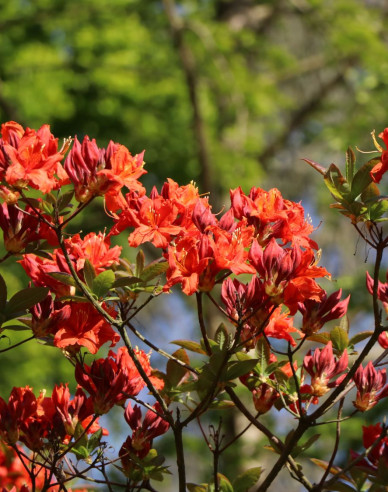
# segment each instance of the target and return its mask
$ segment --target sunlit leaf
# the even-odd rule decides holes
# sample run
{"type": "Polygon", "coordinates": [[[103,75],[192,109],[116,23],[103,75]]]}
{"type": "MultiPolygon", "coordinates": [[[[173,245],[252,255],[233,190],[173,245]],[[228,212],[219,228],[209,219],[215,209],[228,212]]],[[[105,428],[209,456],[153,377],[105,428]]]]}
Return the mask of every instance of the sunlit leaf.
{"type": "Polygon", "coordinates": [[[262,467],[254,467],[247,470],[241,474],[237,476],[233,483],[234,492],[246,492],[252,487],[256,484],[259,479],[262,472],[262,467]]]}

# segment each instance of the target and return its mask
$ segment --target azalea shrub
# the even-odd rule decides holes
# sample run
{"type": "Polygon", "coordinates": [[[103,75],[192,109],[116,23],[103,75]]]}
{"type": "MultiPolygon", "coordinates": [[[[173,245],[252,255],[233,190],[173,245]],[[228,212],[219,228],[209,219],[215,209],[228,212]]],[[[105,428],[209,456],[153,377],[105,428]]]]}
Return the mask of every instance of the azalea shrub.
{"type": "MultiPolygon", "coordinates": [[[[14,387],[9,395],[0,396],[0,484],[4,491],[69,490],[79,481],[89,490],[158,490],[160,482],[173,472],[177,476],[168,482],[179,492],[222,492],[265,491],[275,484],[283,467],[304,491],[387,491],[388,442],[386,421],[376,422],[359,430],[359,448],[352,450],[342,447],[341,422],[375,407],[388,396],[385,365],[388,352],[388,328],[383,323],[383,310],[388,313],[388,278],[381,280],[387,237],[384,227],[388,203],[378,186],[388,168],[388,153],[374,137],[377,156],[358,167],[353,150],[348,149],[343,171],[333,163],[327,168],[311,160],[305,161],[321,174],[338,210],[375,254],[373,270],[366,272],[366,294],[369,298],[374,324],[362,332],[350,328],[347,312],[350,297],[340,290],[327,292],[319,282],[331,274],[319,261],[319,247],[312,236],[314,229],[301,204],[285,199],[277,189],[230,190],[230,204],[221,215],[213,212],[209,195],[201,193],[193,182],[182,186],[169,178],[159,190],[154,187],[148,195],[140,179],[146,173],[142,154],[133,156],[125,146],[113,142],[101,149],[93,138],[68,138],[60,145],[46,124],[37,131],[11,121],[1,126],[0,155],[0,226],[3,232],[4,253],[0,263],[17,262],[30,280],[26,287],[10,296],[4,277],[0,276],[0,324],[11,343],[0,348],[0,353],[36,339],[43,350],[55,350],[73,366],[76,391],[72,394],[66,381],[51,388],[14,387]],[[146,335],[135,325],[136,316],[156,298],[168,296],[174,289],[194,298],[197,309],[197,322],[178,340],[171,340],[177,349],[168,353],[160,347],[160,333],[146,335]],[[277,457],[270,466],[262,467],[260,456],[249,458],[256,464],[237,476],[229,476],[220,459],[227,448],[236,445],[252,427],[267,438],[267,451],[277,457]],[[212,457],[207,483],[194,483],[186,477],[187,450],[184,435],[189,423],[197,423],[212,457]],[[107,230],[72,234],[67,226],[100,195],[110,225],[107,230]],[[113,459],[108,450],[108,433],[99,420],[116,406],[122,409],[123,440],[113,459]],[[246,422],[246,428],[226,442],[220,421],[209,423],[209,410],[238,411],[246,422]],[[166,465],[154,439],[169,433],[175,449],[176,469],[166,465]],[[325,461],[314,455],[314,447],[325,426],[334,426],[325,461]],[[262,416],[268,413],[289,415],[282,436],[262,416]],[[124,235],[137,254],[125,259],[120,246],[111,245],[116,235],[124,235]],[[205,306],[212,303],[224,321],[218,326],[209,326],[205,306]],[[140,343],[165,359],[165,364],[155,369],[150,352],[136,346],[140,343]],[[25,330],[27,338],[12,345],[13,332],[25,330]],[[147,243],[155,259],[149,262],[141,248],[147,243]],[[315,472],[303,465],[306,452],[315,472]]],[[[388,147],[388,128],[379,136],[388,147]]]]}

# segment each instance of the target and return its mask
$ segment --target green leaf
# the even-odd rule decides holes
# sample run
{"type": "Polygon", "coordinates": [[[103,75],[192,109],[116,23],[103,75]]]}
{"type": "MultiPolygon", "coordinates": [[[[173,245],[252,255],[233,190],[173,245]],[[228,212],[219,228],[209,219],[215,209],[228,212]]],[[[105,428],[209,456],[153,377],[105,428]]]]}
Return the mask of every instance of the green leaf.
{"type": "Polygon", "coordinates": [[[372,182],[362,191],[361,195],[361,199],[364,203],[369,204],[367,203],[373,202],[372,203],[380,198],[384,198],[380,196],[380,191],[377,185],[373,182],[372,182]]]}
{"type": "Polygon", "coordinates": [[[247,470],[241,474],[237,476],[233,483],[234,492],[246,492],[252,487],[256,484],[259,479],[262,472],[262,467],[255,467],[247,470]]]}
{"type": "Polygon", "coordinates": [[[314,434],[316,435],[311,436],[306,442],[300,445],[295,446],[293,450],[292,451],[292,455],[293,457],[297,457],[300,453],[306,450],[312,446],[320,437],[322,435],[318,434],[314,434]]]}
{"type": "Polygon", "coordinates": [[[222,351],[224,351],[228,349],[229,334],[227,329],[223,322],[218,327],[215,334],[215,340],[218,345],[222,351]]]}
{"type": "Polygon", "coordinates": [[[67,296],[63,296],[58,299],[62,302],[72,301],[75,302],[85,302],[83,303],[89,302],[87,298],[82,296],[77,295],[71,296],[73,295],[69,295],[67,296]]]}
{"type": "Polygon", "coordinates": [[[145,260],[145,256],[142,250],[139,250],[139,251],[136,257],[136,265],[135,276],[140,277],[144,269],[145,260]]]}
{"type": "MultiPolygon", "coordinates": [[[[169,359],[167,363],[166,370],[167,380],[171,387],[175,387],[179,385],[182,381],[189,373],[188,369],[185,368],[173,361],[173,360],[169,359]]],[[[189,358],[185,350],[182,348],[176,351],[172,354],[176,359],[180,360],[186,364],[189,364],[190,362],[189,358]]]]}
{"type": "Polygon", "coordinates": [[[83,272],[85,280],[86,283],[89,288],[89,289],[93,290],[93,282],[96,277],[96,273],[94,267],[88,259],[86,259],[84,265],[83,272]]]}
{"type": "Polygon", "coordinates": [[[55,205],[57,202],[56,197],[51,193],[47,193],[45,197],[45,200],[51,205],[55,205]]]}
{"type": "Polygon", "coordinates": [[[331,193],[337,201],[341,201],[350,193],[350,188],[348,183],[341,173],[337,166],[335,164],[331,164],[324,177],[325,183],[331,193]]]}
{"type": "Polygon", "coordinates": [[[340,352],[341,354],[349,345],[349,338],[346,330],[338,326],[337,325],[330,333],[330,338],[332,342],[334,348],[340,352]]]}
{"type": "Polygon", "coordinates": [[[49,203],[47,201],[43,200],[40,205],[40,207],[43,211],[45,213],[50,216],[53,214],[53,206],[49,203]]]}
{"type": "Polygon", "coordinates": [[[15,294],[9,301],[6,306],[4,312],[8,317],[21,311],[24,311],[32,307],[36,304],[40,302],[48,295],[49,289],[44,287],[32,287],[30,288],[23,289],[15,294]]]}
{"type": "Polygon", "coordinates": [[[219,487],[220,492],[234,492],[234,489],[231,483],[227,477],[220,473],[217,474],[217,475],[219,487]]]}
{"type": "Polygon", "coordinates": [[[57,202],[57,207],[59,212],[61,211],[68,206],[72,199],[74,195],[74,190],[71,190],[60,195],[57,202]]]}
{"type": "Polygon", "coordinates": [[[64,284],[69,286],[76,287],[76,283],[74,279],[70,274],[62,272],[49,272],[48,275],[58,281],[64,284]]]}
{"type": "Polygon", "coordinates": [[[141,287],[134,287],[130,290],[134,293],[138,293],[143,292],[150,293],[155,295],[159,294],[162,290],[163,288],[162,286],[150,285],[149,286],[141,287]]]}
{"type": "Polygon", "coordinates": [[[71,452],[72,452],[76,455],[78,459],[86,459],[90,456],[90,452],[89,451],[85,446],[81,445],[79,446],[75,446],[71,448],[71,452]]]}
{"type": "Polygon", "coordinates": [[[351,182],[353,178],[355,171],[355,167],[356,157],[354,152],[352,148],[350,147],[349,146],[346,152],[346,178],[348,182],[351,182]]]}
{"type": "Polygon", "coordinates": [[[98,299],[102,298],[112,287],[115,281],[115,273],[111,270],[106,270],[97,276],[93,281],[93,285],[92,292],[96,295],[98,299]]]}
{"type": "Polygon", "coordinates": [[[158,261],[150,264],[145,268],[142,271],[140,277],[143,282],[147,282],[151,280],[165,272],[168,268],[169,265],[167,261],[163,261],[163,262],[158,261]]]}
{"type": "Polygon", "coordinates": [[[7,287],[4,279],[2,275],[0,275],[0,311],[3,311],[6,305],[7,299],[7,287]]]}
{"type": "Polygon", "coordinates": [[[102,435],[102,428],[99,429],[89,437],[87,447],[89,450],[91,452],[100,445],[100,443],[102,435]]]}
{"type": "Polygon", "coordinates": [[[266,368],[270,362],[270,348],[268,343],[265,339],[264,337],[260,337],[256,344],[256,351],[258,358],[258,365],[260,373],[261,374],[265,374],[266,368]]]}
{"type": "Polygon", "coordinates": [[[340,320],[339,327],[345,331],[348,335],[350,327],[349,319],[347,315],[344,315],[340,320]]]}
{"type": "Polygon", "coordinates": [[[235,405],[232,401],[226,400],[214,400],[209,406],[208,408],[220,410],[229,409],[235,406],[235,405]]]}
{"type": "Polygon", "coordinates": [[[372,181],[370,174],[371,169],[381,160],[378,158],[374,158],[369,161],[362,166],[357,172],[354,177],[351,183],[351,196],[353,200],[357,198],[370,184],[372,181]]]}
{"type": "Polygon", "coordinates": [[[307,340],[316,342],[321,343],[326,345],[330,340],[330,333],[328,332],[323,332],[319,333],[313,334],[308,337],[307,336],[307,340]]]}
{"type": "Polygon", "coordinates": [[[349,345],[354,345],[370,337],[375,332],[371,331],[364,331],[356,334],[349,340],[349,345]]]}
{"type": "Polygon", "coordinates": [[[201,354],[206,355],[206,351],[202,348],[200,344],[196,342],[187,340],[176,340],[171,342],[169,342],[182,347],[190,351],[201,354]]]}
{"type": "Polygon", "coordinates": [[[209,488],[207,484],[203,484],[187,483],[186,485],[189,492],[208,492],[209,490],[209,488]]]}
{"type": "Polygon", "coordinates": [[[377,221],[382,218],[384,214],[388,211],[388,201],[385,199],[381,199],[383,200],[376,201],[368,207],[368,210],[369,220],[373,221],[377,221]]]}
{"type": "Polygon", "coordinates": [[[130,286],[137,283],[142,282],[142,279],[132,276],[127,276],[123,277],[118,277],[114,282],[112,288],[118,288],[130,286]]]}
{"type": "Polygon", "coordinates": [[[255,367],[258,362],[258,359],[249,359],[251,360],[239,361],[233,361],[229,362],[227,366],[227,370],[223,380],[226,381],[232,380],[248,373],[255,367]]]}

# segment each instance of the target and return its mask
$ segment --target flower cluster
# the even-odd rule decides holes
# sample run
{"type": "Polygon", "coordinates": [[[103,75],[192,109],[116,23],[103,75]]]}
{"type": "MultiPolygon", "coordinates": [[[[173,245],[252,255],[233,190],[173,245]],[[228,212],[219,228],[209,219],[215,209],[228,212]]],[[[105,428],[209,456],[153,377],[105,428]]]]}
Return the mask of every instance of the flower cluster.
{"type": "MultiPolygon", "coordinates": [[[[349,357],[356,353],[354,345],[369,336],[387,349],[388,333],[381,326],[372,335],[366,332],[350,338],[346,315],[350,296],[343,298],[342,289],[330,294],[318,283],[331,275],[320,263],[318,244],[311,238],[314,229],[301,204],[286,200],[276,187],[268,191],[253,186],[247,194],[239,187],[230,190],[230,199],[220,214],[213,211],[208,195],[201,195],[193,181],[183,187],[171,179],[148,193],[139,180],[144,174],[144,152],[133,156],[125,146],[112,141],[103,149],[90,137],[67,139],[61,148],[47,124],[35,131],[12,121],[1,125],[0,154],[0,227],[3,232],[5,254],[0,263],[14,256],[30,280],[29,287],[9,298],[4,278],[0,276],[0,329],[31,329],[31,337],[54,347],[72,363],[77,387],[72,396],[67,385],[57,384],[49,398],[43,390],[37,397],[29,386],[13,388],[8,400],[0,398],[0,438],[8,446],[0,457],[15,474],[15,485],[24,491],[28,485],[9,447],[33,463],[28,477],[35,489],[41,485],[39,472],[35,470],[36,459],[42,460],[43,487],[47,487],[54,475],[61,484],[60,468],[65,454],[70,451],[105,474],[102,435],[106,434],[97,421],[116,406],[125,408],[124,418],[131,430],[119,452],[117,468],[125,475],[125,487],[153,489],[148,481],[168,472],[152,447],[154,439],[172,428],[176,439],[191,420],[200,421],[206,410],[235,404],[241,409],[243,405],[234,391],[237,379],[244,387],[258,416],[275,407],[289,412],[297,419],[313,415],[314,424],[342,392],[356,385],[355,411],[367,411],[388,395],[385,369],[379,370],[369,361],[364,369],[361,358],[349,373],[349,357]],[[175,340],[182,348],[169,355],[138,331],[132,320],[155,296],[168,294],[177,286],[186,295],[196,297],[201,340],[175,340]],[[72,233],[68,224],[97,197],[103,197],[108,225],[104,232],[72,233]],[[115,244],[117,235],[126,234],[130,249],[150,243],[160,257],[146,266],[144,253],[138,252],[135,264],[122,256],[124,248],[115,244]],[[127,339],[129,332],[168,359],[164,373],[151,368],[150,355],[127,339]],[[215,332],[207,328],[201,300],[207,296],[226,320],[215,332]],[[202,355],[200,366],[192,366],[186,349],[202,355]],[[146,388],[156,401],[148,405],[139,396],[146,388]],[[101,347],[120,345],[102,358],[99,353],[101,347]],[[322,331],[326,324],[344,318],[332,331],[322,331]],[[149,408],[143,419],[140,405],[132,406],[131,399],[149,408]],[[311,347],[311,342],[324,344],[322,348],[311,347]],[[32,458],[25,456],[25,448],[34,453],[32,458]],[[145,294],[149,296],[143,303],[138,297],[145,294]],[[227,391],[233,402],[222,398],[227,391]],[[184,418],[180,413],[180,405],[184,406],[184,418]]],[[[340,209],[355,224],[364,219],[373,233],[369,242],[374,247],[383,233],[377,228],[380,198],[370,198],[388,167],[388,151],[378,147],[382,161],[355,173],[349,162],[345,179],[334,164],[327,170],[310,160],[310,164],[322,174],[340,209]]],[[[367,288],[388,309],[388,284],[367,276],[367,288]]],[[[374,471],[386,456],[385,436],[362,464],[374,471]]],[[[367,445],[382,430],[378,425],[365,428],[364,440],[367,445]]],[[[290,460],[287,465],[303,484],[302,471],[290,460]]],[[[82,475],[77,468],[66,464],[68,475],[82,475]]],[[[388,148],[388,128],[380,135],[388,148]]],[[[177,453],[182,453],[182,445],[177,442],[177,453]]]]}

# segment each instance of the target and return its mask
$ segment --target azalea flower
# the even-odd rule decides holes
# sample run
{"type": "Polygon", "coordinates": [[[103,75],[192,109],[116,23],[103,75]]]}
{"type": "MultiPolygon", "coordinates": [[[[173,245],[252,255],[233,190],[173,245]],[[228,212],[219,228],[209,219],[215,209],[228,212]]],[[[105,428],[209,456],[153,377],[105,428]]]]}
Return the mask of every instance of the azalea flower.
{"type": "Polygon", "coordinates": [[[362,412],[366,411],[372,408],[377,404],[379,400],[388,396],[388,384],[386,384],[386,369],[376,370],[371,361],[370,361],[364,369],[361,364],[354,375],[353,380],[357,388],[357,393],[356,400],[352,402],[358,410],[362,412]]]}

